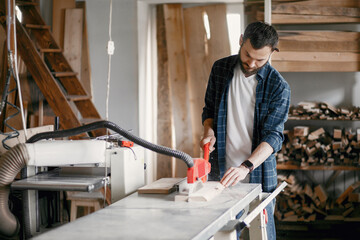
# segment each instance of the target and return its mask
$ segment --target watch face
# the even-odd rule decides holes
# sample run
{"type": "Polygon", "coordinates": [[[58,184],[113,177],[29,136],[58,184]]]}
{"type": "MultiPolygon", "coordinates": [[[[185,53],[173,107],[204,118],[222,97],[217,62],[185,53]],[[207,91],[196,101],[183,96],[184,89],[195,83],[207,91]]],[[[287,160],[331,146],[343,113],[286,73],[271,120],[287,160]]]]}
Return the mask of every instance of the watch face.
{"type": "Polygon", "coordinates": [[[250,171],[251,172],[252,171],[254,167],[252,163],[248,160],[247,160],[243,162],[243,166],[244,164],[246,168],[247,167],[250,171]]]}

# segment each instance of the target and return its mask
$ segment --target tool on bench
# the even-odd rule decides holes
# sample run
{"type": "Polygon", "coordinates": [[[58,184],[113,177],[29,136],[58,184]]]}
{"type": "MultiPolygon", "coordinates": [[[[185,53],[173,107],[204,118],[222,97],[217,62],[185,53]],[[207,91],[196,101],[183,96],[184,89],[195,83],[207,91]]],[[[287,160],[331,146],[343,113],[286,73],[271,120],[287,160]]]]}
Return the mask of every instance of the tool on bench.
{"type": "Polygon", "coordinates": [[[187,181],[182,181],[179,185],[179,193],[182,194],[190,195],[195,192],[202,188],[204,183],[207,181],[207,177],[210,172],[211,168],[211,164],[209,162],[209,153],[210,141],[203,146],[204,156],[204,158],[200,158],[194,159],[194,166],[190,168],[188,168],[187,173],[187,181]]]}

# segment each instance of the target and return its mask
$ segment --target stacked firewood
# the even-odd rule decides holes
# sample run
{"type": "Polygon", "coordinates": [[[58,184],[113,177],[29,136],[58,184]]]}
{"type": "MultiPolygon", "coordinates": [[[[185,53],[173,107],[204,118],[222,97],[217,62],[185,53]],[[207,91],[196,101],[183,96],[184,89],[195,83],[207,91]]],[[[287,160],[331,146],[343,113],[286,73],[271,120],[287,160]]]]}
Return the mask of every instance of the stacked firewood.
{"type": "Polygon", "coordinates": [[[328,103],[322,102],[301,102],[296,106],[291,106],[289,112],[289,119],[292,120],[360,120],[360,107],[344,108],[337,108],[328,103]]]}
{"type": "Polygon", "coordinates": [[[359,221],[360,214],[359,210],[360,195],[359,191],[360,182],[357,182],[348,187],[338,198],[333,199],[327,195],[326,190],[321,184],[313,187],[307,183],[300,183],[293,174],[288,175],[278,174],[278,178],[279,182],[286,181],[288,184],[284,190],[277,198],[275,216],[278,221],[301,221],[308,222],[318,220],[344,220],[359,221]]]}
{"type": "Polygon", "coordinates": [[[358,129],[356,134],[352,129],[346,129],[346,130],[335,128],[331,134],[327,132],[322,128],[320,128],[310,133],[308,126],[297,126],[290,130],[284,130],[285,139],[281,151],[277,153],[277,160],[278,164],[294,164],[300,166],[323,165],[334,166],[332,165],[351,166],[359,166],[360,138],[360,129],[358,129]]]}

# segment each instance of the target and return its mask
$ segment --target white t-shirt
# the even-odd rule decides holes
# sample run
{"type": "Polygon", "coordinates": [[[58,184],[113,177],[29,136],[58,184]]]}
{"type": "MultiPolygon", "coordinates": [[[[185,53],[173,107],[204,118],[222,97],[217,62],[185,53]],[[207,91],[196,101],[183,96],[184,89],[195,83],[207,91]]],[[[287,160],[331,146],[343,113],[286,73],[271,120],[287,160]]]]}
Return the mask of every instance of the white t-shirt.
{"type": "Polygon", "coordinates": [[[234,70],[234,75],[229,87],[227,111],[227,123],[226,146],[226,168],[235,167],[239,167],[251,154],[254,120],[254,115],[256,96],[256,87],[258,82],[255,74],[247,78],[245,76],[238,65],[234,70]]]}

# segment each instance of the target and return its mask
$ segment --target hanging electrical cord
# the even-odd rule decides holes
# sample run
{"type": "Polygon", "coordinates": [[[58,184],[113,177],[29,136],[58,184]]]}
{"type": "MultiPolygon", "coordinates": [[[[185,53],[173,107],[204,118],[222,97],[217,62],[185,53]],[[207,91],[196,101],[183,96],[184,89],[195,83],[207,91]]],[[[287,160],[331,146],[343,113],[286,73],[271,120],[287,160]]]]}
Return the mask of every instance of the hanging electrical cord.
{"type": "MultiPolygon", "coordinates": [[[[109,117],[109,106],[110,90],[111,70],[111,57],[114,53],[114,48],[115,50],[114,43],[112,40],[111,34],[112,18],[112,0],[110,0],[109,13],[109,39],[107,48],[108,58],[108,65],[107,82],[107,86],[106,103],[106,107],[105,120],[108,121],[109,117]]],[[[105,182],[106,180],[104,187],[104,200],[103,205],[105,206],[106,199],[107,193],[107,182],[108,176],[107,167],[105,167],[105,182]]],[[[109,134],[108,130],[107,133],[108,134],[109,134]]]]}
{"type": "Polygon", "coordinates": [[[10,139],[19,136],[19,132],[14,128],[7,123],[7,121],[16,116],[20,112],[25,136],[25,140],[27,140],[27,135],[25,119],[23,107],[22,96],[19,75],[18,76],[17,54],[16,31],[16,25],[15,4],[15,0],[8,0],[7,8],[7,41],[8,59],[8,63],[9,67],[7,75],[4,89],[0,105],[0,114],[3,113],[4,107],[8,104],[17,110],[16,112],[8,117],[4,121],[4,125],[10,129],[15,132],[9,133],[0,133],[7,136],[6,138],[2,140],[2,144],[5,149],[11,149],[5,142],[10,139]],[[19,102],[20,108],[14,104],[7,101],[8,95],[16,90],[19,98],[19,102]],[[11,76],[13,76],[16,85],[14,89],[9,90],[11,76]],[[12,51],[11,46],[11,26],[13,26],[14,52],[12,51]]]}
{"type": "Polygon", "coordinates": [[[110,0],[109,19],[109,39],[107,47],[108,59],[108,66],[107,81],[107,85],[106,104],[106,109],[105,120],[108,120],[109,116],[109,107],[110,89],[111,70],[111,57],[114,53],[115,48],[114,43],[112,40],[111,34],[112,18],[112,0],[110,0]]]}

